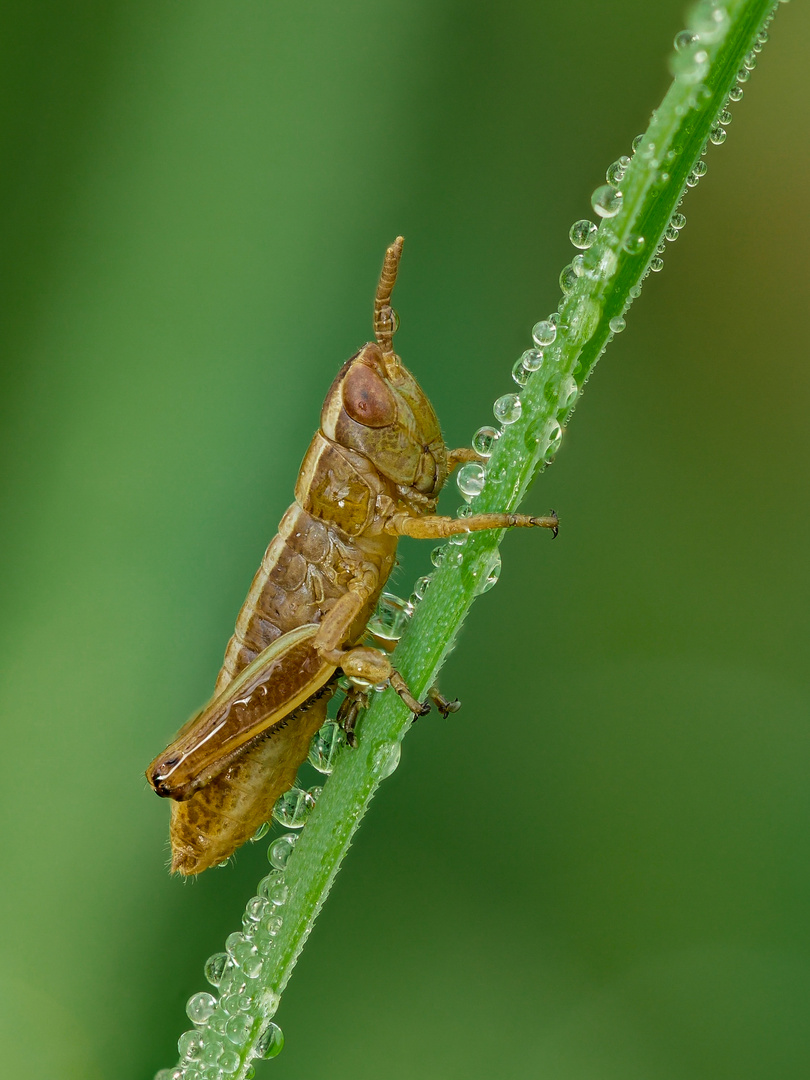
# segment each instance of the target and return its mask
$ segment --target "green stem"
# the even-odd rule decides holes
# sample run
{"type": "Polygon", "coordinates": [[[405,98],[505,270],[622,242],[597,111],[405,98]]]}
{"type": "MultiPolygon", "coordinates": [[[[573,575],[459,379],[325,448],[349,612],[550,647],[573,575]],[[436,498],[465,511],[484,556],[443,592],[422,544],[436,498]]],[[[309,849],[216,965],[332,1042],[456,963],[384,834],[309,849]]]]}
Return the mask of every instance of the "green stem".
{"type": "MultiPolygon", "coordinates": [[[[616,215],[603,220],[594,245],[586,250],[558,313],[556,337],[520,394],[521,416],[505,428],[488,463],[485,487],[472,504],[475,512],[516,509],[537,473],[554,453],[577,396],[638,291],[686,188],[697,182],[694,171],[714,130],[718,142],[717,120],[773,8],[773,0],[730,0],[724,5],[700,2],[690,12],[691,29],[700,33],[698,42],[673,54],[673,69],[678,72],[621,179],[622,206],[616,215]]],[[[245,1077],[262,1029],[276,1005],[359,824],[381,780],[396,766],[400,741],[411,726],[411,714],[392,690],[376,695],[362,722],[358,749],[342,753],[286,865],[284,877],[289,893],[280,911],[284,919],[258,975],[250,981],[249,1031],[240,1043],[226,1042],[230,1052],[238,1051],[240,1066],[224,1075],[245,1077]]],[[[472,534],[456,552],[462,552],[460,564],[441,563],[397,648],[396,665],[415,694],[421,698],[435,681],[465,616],[497,564],[501,532],[472,534]]],[[[190,1063],[186,1075],[193,1077],[197,1063],[190,1063]]]]}

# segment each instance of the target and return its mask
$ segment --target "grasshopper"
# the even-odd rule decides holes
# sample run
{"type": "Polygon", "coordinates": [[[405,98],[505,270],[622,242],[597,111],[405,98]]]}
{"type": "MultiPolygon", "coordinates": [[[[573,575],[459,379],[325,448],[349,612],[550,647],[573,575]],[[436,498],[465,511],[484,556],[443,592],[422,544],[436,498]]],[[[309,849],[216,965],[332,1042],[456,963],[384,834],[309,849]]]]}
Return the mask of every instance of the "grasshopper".
{"type": "MultiPolygon", "coordinates": [[[[479,530],[524,526],[557,529],[557,516],[539,517],[507,513],[482,513],[459,519],[435,514],[438,495],[450,472],[463,462],[482,460],[472,449],[447,450],[431,403],[393,349],[396,318],[390,303],[404,241],[400,236],[387,250],[374,301],[374,340],[343,364],[324,401],[320,424],[301,465],[293,501],[267,549],[240,612],[210,702],[184,726],[165,751],[149,766],[146,776],[158,795],[172,799],[171,869],[190,876],[223,861],[269,819],[277,798],[292,785],[315,732],[321,727],[341,672],[361,688],[389,683],[416,716],[429,711],[431,705],[417,701],[385,652],[360,642],[394,563],[399,536],[438,539],[479,530]]],[[[362,694],[349,694],[338,715],[351,745],[362,694]]],[[[456,708],[433,690],[430,695],[444,714],[456,708]]]]}

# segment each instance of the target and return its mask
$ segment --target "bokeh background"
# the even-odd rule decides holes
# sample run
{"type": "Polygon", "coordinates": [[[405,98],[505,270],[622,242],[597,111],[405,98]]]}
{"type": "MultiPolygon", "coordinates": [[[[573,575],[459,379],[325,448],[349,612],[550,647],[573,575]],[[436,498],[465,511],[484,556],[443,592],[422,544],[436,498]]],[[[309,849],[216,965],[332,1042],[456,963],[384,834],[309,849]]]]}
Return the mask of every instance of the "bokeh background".
{"type": "MultiPolygon", "coordinates": [[[[3,1076],[135,1080],[173,1062],[188,995],[204,987],[202,963],[237,925],[243,903],[266,868],[265,843],[240,852],[235,864],[186,885],[166,873],[167,808],[148,790],[141,770],[210,690],[239,605],[283,510],[333,372],[370,334],[370,301],[384,246],[400,231],[408,238],[399,292],[399,350],[432,396],[450,444],[466,443],[504,391],[532,323],[555,307],[570,222],[589,214],[589,193],[638,132],[667,85],[665,57],[683,21],[682,1],[515,0],[492,6],[428,0],[275,3],[268,0],[78,0],[70,4],[6,0],[0,37],[2,187],[2,762],[3,860],[0,1049],[3,1076]]],[[[689,222],[589,384],[555,464],[530,493],[531,508],[561,513],[561,538],[509,535],[500,585],[478,603],[444,675],[444,689],[465,703],[456,719],[420,722],[369,814],[277,1014],[288,1045],[260,1074],[277,1077],[605,1080],[794,1080],[810,1070],[810,818],[808,700],[810,381],[807,332],[810,10],[795,2],[783,7],[722,148],[711,150],[708,176],[683,206],[689,222]]],[[[394,590],[405,594],[428,565],[426,548],[406,543],[394,590]]]]}

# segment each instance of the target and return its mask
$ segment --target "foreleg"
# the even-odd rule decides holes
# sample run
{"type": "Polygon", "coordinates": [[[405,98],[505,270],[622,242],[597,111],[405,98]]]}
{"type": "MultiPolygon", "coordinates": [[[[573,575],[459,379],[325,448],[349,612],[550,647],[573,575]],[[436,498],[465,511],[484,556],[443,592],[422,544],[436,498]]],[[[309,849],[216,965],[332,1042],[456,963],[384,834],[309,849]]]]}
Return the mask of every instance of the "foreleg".
{"type": "Polygon", "coordinates": [[[448,451],[447,460],[448,472],[452,473],[459,465],[467,463],[485,463],[487,459],[468,446],[454,449],[448,451]]]}

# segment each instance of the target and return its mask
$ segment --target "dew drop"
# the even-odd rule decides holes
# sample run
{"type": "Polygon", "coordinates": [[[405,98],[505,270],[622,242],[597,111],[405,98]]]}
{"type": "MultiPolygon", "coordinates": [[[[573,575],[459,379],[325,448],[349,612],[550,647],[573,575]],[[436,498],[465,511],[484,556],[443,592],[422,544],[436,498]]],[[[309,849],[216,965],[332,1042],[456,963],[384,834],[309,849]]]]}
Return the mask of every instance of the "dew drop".
{"type": "Polygon", "coordinates": [[[627,155],[622,155],[607,168],[606,173],[606,180],[609,185],[619,185],[624,178],[627,169],[631,163],[631,159],[627,155]]]}
{"type": "Polygon", "coordinates": [[[727,132],[724,127],[717,125],[711,129],[709,138],[713,145],[721,145],[727,140],[727,132]]]}
{"type": "Polygon", "coordinates": [[[644,250],[645,240],[643,236],[635,234],[629,234],[623,242],[622,247],[627,254],[634,255],[638,255],[644,250]]]}
{"type": "Polygon", "coordinates": [[[245,915],[246,919],[251,923],[258,923],[265,913],[268,905],[268,900],[262,896],[258,895],[251,898],[246,904],[245,915]]]}
{"type": "Polygon", "coordinates": [[[695,44],[698,40],[698,35],[690,30],[682,30],[674,37],[673,46],[676,51],[681,51],[689,48],[695,44]]]}
{"type": "Polygon", "coordinates": [[[670,219],[670,224],[674,229],[679,230],[683,229],[686,223],[686,218],[681,212],[675,212],[670,219]]]}
{"type": "Polygon", "coordinates": [[[701,41],[708,43],[716,42],[727,31],[729,24],[729,16],[724,6],[716,0],[699,0],[690,10],[687,17],[689,24],[699,36],[701,41]]]}
{"type": "Polygon", "coordinates": [[[675,52],[669,57],[669,66],[671,74],[682,83],[689,85],[700,83],[708,71],[709,59],[707,51],[701,46],[699,41],[695,41],[693,44],[675,52]]]}
{"type": "MultiPolygon", "coordinates": [[[[411,605],[403,599],[392,593],[384,592],[381,596],[376,609],[368,624],[368,630],[377,637],[389,641],[398,641],[402,636],[413,613],[411,605]]],[[[320,769],[318,765],[312,762],[318,770],[324,772],[332,770],[320,769]]]]}
{"type": "Polygon", "coordinates": [[[204,1043],[203,1036],[196,1028],[192,1030],[184,1032],[180,1037],[178,1041],[178,1051],[180,1058],[189,1061],[197,1059],[201,1056],[204,1043]]]}
{"type": "Polygon", "coordinates": [[[258,828],[251,838],[251,842],[255,842],[263,838],[267,833],[271,827],[270,822],[263,822],[258,828]]]}
{"type": "Polygon", "coordinates": [[[589,275],[588,269],[585,262],[585,255],[582,252],[572,259],[571,265],[577,277],[588,277],[589,275]]]}
{"type": "Polygon", "coordinates": [[[743,99],[744,93],[744,89],[740,86],[734,86],[729,92],[729,98],[731,102],[736,103],[743,99]]]}
{"type": "MultiPolygon", "coordinates": [[[[567,296],[572,292],[576,285],[578,276],[573,265],[569,264],[562,269],[559,278],[559,285],[563,294],[567,296]]],[[[514,368],[513,370],[513,378],[514,376],[514,368]]]]}
{"type": "Polygon", "coordinates": [[[632,299],[638,299],[641,294],[642,290],[640,283],[630,287],[629,294],[632,299]]]}
{"type": "Polygon", "coordinates": [[[664,263],[660,257],[656,256],[651,260],[650,265],[650,269],[654,272],[659,272],[663,269],[664,263]]]}
{"type": "Polygon", "coordinates": [[[560,447],[562,439],[562,429],[560,425],[555,419],[549,422],[546,431],[546,436],[547,448],[543,457],[547,462],[556,455],[560,447]]]}
{"type": "MultiPolygon", "coordinates": [[[[231,958],[231,960],[220,985],[220,1008],[228,1013],[228,1002],[235,1000],[236,995],[242,992],[247,986],[247,980],[244,974],[231,958]]],[[[244,940],[244,934],[237,935],[244,940]]],[[[229,939],[236,936],[230,934],[229,939]]]]}
{"type": "Polygon", "coordinates": [[[250,1013],[256,1000],[256,994],[251,991],[247,991],[238,995],[237,1004],[239,1011],[246,1013],[250,1013]]]}
{"type": "Polygon", "coordinates": [[[269,847],[268,852],[268,860],[275,869],[283,871],[286,867],[290,856],[299,836],[292,834],[286,834],[272,841],[269,847]]]}
{"type": "Polygon", "coordinates": [[[154,1080],[183,1080],[186,1074],[184,1070],[177,1068],[174,1069],[166,1068],[158,1071],[154,1076],[154,1080]]]}
{"type": "Polygon", "coordinates": [[[481,573],[480,584],[475,590],[477,595],[485,593],[491,590],[497,582],[500,576],[502,564],[500,554],[497,549],[491,553],[489,564],[481,573]]]}
{"type": "Polygon", "coordinates": [[[302,828],[314,806],[314,802],[307,792],[297,787],[293,787],[278,799],[273,809],[273,818],[286,828],[302,828]]]}
{"type": "Polygon", "coordinates": [[[224,1050],[224,1047],[221,1040],[217,1038],[209,1038],[206,1041],[201,1056],[201,1060],[204,1065],[216,1065],[224,1050]]]}
{"type": "Polygon", "coordinates": [[[186,1007],[186,1011],[189,1018],[195,1025],[201,1025],[205,1024],[213,1013],[216,1007],[217,1001],[215,997],[209,993],[202,992],[194,995],[188,1000],[186,1007]]]}
{"type": "Polygon", "coordinates": [[[579,339],[586,340],[593,336],[599,324],[602,309],[598,301],[587,296],[581,297],[571,311],[569,318],[571,331],[579,339]]]}
{"type": "Polygon", "coordinates": [[[224,1080],[225,1074],[217,1065],[217,1059],[222,1052],[221,1044],[217,1052],[217,1048],[213,1047],[208,1048],[208,1056],[203,1058],[203,1064],[208,1066],[203,1073],[204,1080],[224,1080]]]}
{"type": "Polygon", "coordinates": [[[513,366],[512,371],[512,378],[521,388],[525,386],[529,379],[531,374],[532,373],[523,366],[522,359],[518,359],[513,366]]]}
{"type": "Polygon", "coordinates": [[[536,344],[541,347],[547,346],[552,344],[556,338],[557,330],[556,323],[551,319],[537,322],[532,329],[532,337],[536,344]]]}
{"type": "MultiPolygon", "coordinates": [[[[506,426],[516,422],[520,417],[522,410],[522,405],[518,394],[507,394],[496,400],[493,407],[493,412],[496,418],[502,425],[506,426]]],[[[459,481],[459,487],[461,491],[461,485],[459,481]]]]}
{"type": "MultiPolygon", "coordinates": [[[[283,917],[277,914],[268,914],[262,921],[257,939],[261,941],[263,948],[266,948],[278,934],[283,924],[283,917]]],[[[274,912],[279,910],[275,907],[274,912]]]]}
{"type": "Polygon", "coordinates": [[[598,232],[598,228],[594,223],[587,219],[581,219],[573,224],[569,231],[569,238],[573,246],[582,250],[589,248],[595,242],[598,232]]]}
{"type": "Polygon", "coordinates": [[[235,947],[233,955],[234,960],[247,977],[252,979],[257,977],[260,973],[263,965],[263,960],[259,957],[257,948],[253,943],[246,940],[235,947]]]}
{"type": "Polygon", "coordinates": [[[378,748],[373,757],[373,766],[380,780],[388,778],[396,769],[400,763],[401,753],[401,744],[398,739],[393,742],[384,744],[378,748]]]}
{"type": "Polygon", "coordinates": [[[228,1018],[226,1013],[220,1007],[211,1017],[208,1022],[208,1028],[218,1034],[224,1034],[228,1018]]]}
{"type": "Polygon", "coordinates": [[[225,1034],[230,1041],[236,1044],[243,1044],[249,1035],[252,1025],[251,1019],[247,1016],[241,1013],[237,1013],[229,1018],[225,1027],[225,1034]]]}
{"type": "Polygon", "coordinates": [[[234,949],[245,941],[245,937],[241,932],[236,932],[229,935],[226,939],[225,945],[228,953],[233,960],[234,949]]]}
{"type": "Polygon", "coordinates": [[[561,386],[559,399],[561,408],[566,410],[572,407],[578,395],[579,389],[576,382],[573,377],[569,375],[564,381],[561,386]]]}
{"type": "Polygon", "coordinates": [[[259,882],[257,890],[260,895],[275,907],[283,906],[288,898],[289,890],[282,872],[274,869],[259,882]]]}
{"type": "Polygon", "coordinates": [[[264,1059],[268,1059],[276,1057],[282,1050],[284,1043],[284,1037],[280,1027],[271,1021],[264,1029],[260,1035],[255,1046],[254,1056],[264,1059]]]}
{"type": "Polygon", "coordinates": [[[744,67],[739,70],[736,76],[736,81],[739,83],[746,83],[750,78],[750,71],[744,67]]]}
{"type": "Polygon", "coordinates": [[[229,960],[227,952],[220,952],[212,955],[206,960],[204,967],[204,975],[206,979],[212,986],[219,987],[221,979],[229,960]]]}
{"type": "Polygon", "coordinates": [[[456,477],[457,487],[464,498],[469,501],[482,493],[485,484],[486,474],[484,466],[476,461],[463,465],[459,470],[456,477]]]}
{"type": "MultiPolygon", "coordinates": [[[[332,772],[339,753],[345,741],[342,730],[336,722],[330,720],[325,723],[312,739],[307,759],[310,764],[321,773],[328,775],[332,772]]],[[[374,617],[369,621],[368,628],[377,638],[385,640],[398,640],[398,637],[393,637],[389,634],[378,632],[383,623],[374,617]]],[[[271,845],[270,852],[278,845],[283,857],[287,847],[286,838],[282,837],[271,845]]],[[[268,853],[271,863],[273,857],[268,853]]]]}
{"type": "Polygon", "coordinates": [[[463,559],[463,555],[459,545],[463,545],[467,537],[463,536],[449,538],[447,543],[443,547],[442,564],[448,566],[459,566],[463,559]]]}
{"type": "Polygon", "coordinates": [[[227,1049],[223,1051],[217,1065],[226,1076],[233,1075],[238,1069],[241,1063],[240,1055],[233,1050],[227,1049]]]}
{"type": "Polygon", "coordinates": [[[718,117],[718,123],[723,126],[727,126],[731,123],[733,118],[732,114],[727,108],[721,111],[718,117]]]}
{"type": "MultiPolygon", "coordinates": [[[[543,356],[542,350],[538,349],[527,349],[521,356],[521,361],[525,369],[531,372],[538,370],[542,364],[543,356]]],[[[477,449],[474,442],[473,446],[477,449]]],[[[489,430],[495,430],[490,428],[489,430]]]]}
{"type": "MultiPolygon", "coordinates": [[[[484,426],[477,430],[472,440],[472,446],[475,451],[483,457],[490,457],[494,451],[495,445],[500,436],[500,432],[492,426],[484,426]]],[[[534,369],[528,367],[526,363],[526,357],[531,353],[537,352],[537,350],[529,350],[523,354],[521,360],[523,364],[530,371],[534,369]]],[[[542,360],[542,354],[540,356],[542,360]]]]}
{"type": "Polygon", "coordinates": [[[756,55],[752,51],[744,58],[743,65],[744,69],[750,72],[756,68],[758,60],[756,55]]]}
{"type": "Polygon", "coordinates": [[[611,184],[606,184],[596,188],[591,197],[591,203],[594,210],[600,217],[607,218],[615,217],[621,209],[623,198],[621,191],[611,184]]]}
{"type": "Polygon", "coordinates": [[[700,159],[694,166],[693,172],[700,177],[704,176],[708,170],[708,166],[706,162],[700,159]]]}
{"type": "Polygon", "coordinates": [[[623,332],[626,327],[626,322],[624,318],[620,316],[615,316],[609,320],[609,329],[615,334],[623,332]]]}
{"type": "Polygon", "coordinates": [[[677,229],[675,229],[670,223],[667,227],[664,234],[667,241],[674,242],[678,238],[679,234],[677,229]]]}
{"type": "Polygon", "coordinates": [[[414,591],[413,595],[420,601],[423,599],[431,583],[431,577],[428,575],[418,578],[414,584],[414,591]]]}

